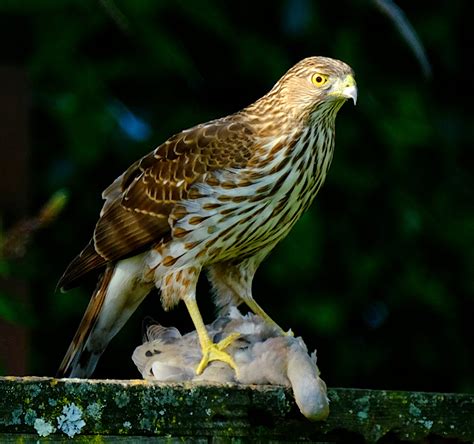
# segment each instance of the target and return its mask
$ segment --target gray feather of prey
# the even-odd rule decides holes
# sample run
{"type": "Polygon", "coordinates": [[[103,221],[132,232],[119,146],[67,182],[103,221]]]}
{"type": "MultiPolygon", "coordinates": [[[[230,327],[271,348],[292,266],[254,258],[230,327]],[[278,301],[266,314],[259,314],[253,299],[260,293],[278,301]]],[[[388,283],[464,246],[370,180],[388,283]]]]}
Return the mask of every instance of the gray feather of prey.
{"type": "Polygon", "coordinates": [[[195,369],[201,358],[201,354],[196,331],[183,335],[174,327],[164,327],[158,324],[148,325],[144,337],[144,343],[135,349],[132,359],[143,377],[148,380],[166,382],[200,381],[208,383],[265,384],[280,385],[291,387],[297,405],[304,416],[311,420],[321,420],[327,417],[329,410],[326,385],[319,375],[319,370],[316,364],[316,352],[310,355],[302,338],[285,335],[258,316],[251,313],[243,316],[234,306],[228,315],[220,317],[210,325],[206,326],[210,336],[216,342],[235,332],[241,336],[225,350],[233,357],[238,369],[237,373],[226,364],[220,361],[212,361],[200,376],[196,376],[195,369]]]}

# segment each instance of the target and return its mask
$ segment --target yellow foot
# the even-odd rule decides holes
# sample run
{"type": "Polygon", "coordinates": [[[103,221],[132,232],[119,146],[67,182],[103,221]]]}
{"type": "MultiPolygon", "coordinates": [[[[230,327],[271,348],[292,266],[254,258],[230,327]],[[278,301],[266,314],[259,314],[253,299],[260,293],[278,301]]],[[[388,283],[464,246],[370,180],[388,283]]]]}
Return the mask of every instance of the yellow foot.
{"type": "Polygon", "coordinates": [[[235,363],[233,358],[228,353],[224,351],[229,345],[237,339],[241,335],[238,333],[232,333],[224,339],[216,344],[211,342],[201,347],[202,351],[202,358],[196,370],[197,375],[201,374],[211,361],[218,360],[227,363],[231,367],[237,372],[237,367],[235,363]]]}

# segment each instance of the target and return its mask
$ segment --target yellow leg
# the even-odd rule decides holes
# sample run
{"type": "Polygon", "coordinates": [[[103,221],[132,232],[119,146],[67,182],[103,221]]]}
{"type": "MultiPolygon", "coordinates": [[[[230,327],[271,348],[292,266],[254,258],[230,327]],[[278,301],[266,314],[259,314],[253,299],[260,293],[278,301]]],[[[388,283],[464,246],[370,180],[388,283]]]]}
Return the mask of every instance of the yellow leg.
{"type": "Polygon", "coordinates": [[[216,344],[212,342],[208,334],[201,315],[198,308],[196,301],[193,297],[185,298],[185,303],[193,322],[197,332],[202,352],[202,358],[196,370],[196,374],[201,374],[211,361],[217,360],[225,362],[234,369],[237,374],[238,369],[232,357],[224,351],[232,342],[241,335],[238,333],[234,333],[228,336],[216,344]]]}
{"type": "Polygon", "coordinates": [[[274,321],[253,298],[245,298],[244,300],[248,307],[256,314],[263,318],[266,322],[274,327],[279,331],[282,336],[294,336],[294,335],[291,329],[286,332],[274,321]]]}

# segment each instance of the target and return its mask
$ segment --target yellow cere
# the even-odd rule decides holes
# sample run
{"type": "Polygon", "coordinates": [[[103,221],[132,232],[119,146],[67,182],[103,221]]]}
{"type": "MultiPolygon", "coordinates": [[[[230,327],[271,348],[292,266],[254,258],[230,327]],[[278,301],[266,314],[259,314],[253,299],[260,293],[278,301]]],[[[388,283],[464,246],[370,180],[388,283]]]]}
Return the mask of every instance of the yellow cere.
{"type": "Polygon", "coordinates": [[[313,84],[318,87],[322,86],[327,82],[328,78],[328,76],[320,73],[317,73],[313,74],[311,79],[313,84]]]}

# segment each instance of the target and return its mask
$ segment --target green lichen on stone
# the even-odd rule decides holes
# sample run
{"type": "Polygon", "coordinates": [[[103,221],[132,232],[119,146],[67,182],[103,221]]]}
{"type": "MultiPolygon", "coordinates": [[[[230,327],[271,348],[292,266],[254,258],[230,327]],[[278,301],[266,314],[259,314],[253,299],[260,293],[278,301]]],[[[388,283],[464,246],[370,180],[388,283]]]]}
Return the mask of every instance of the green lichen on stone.
{"type": "Polygon", "coordinates": [[[421,414],[421,410],[412,403],[410,403],[409,407],[409,411],[410,415],[411,415],[415,417],[419,417],[421,414]]]}
{"type": "Polygon", "coordinates": [[[102,411],[104,407],[104,406],[97,402],[94,402],[86,406],[86,414],[92,419],[96,421],[100,421],[102,416],[102,411]]]}
{"type": "Polygon", "coordinates": [[[10,424],[13,425],[17,425],[21,424],[21,417],[23,413],[23,409],[22,406],[18,406],[18,407],[14,409],[11,413],[11,420],[10,424]]]}
{"type": "Polygon", "coordinates": [[[122,408],[128,405],[130,399],[129,398],[128,394],[124,391],[117,393],[117,394],[114,399],[116,404],[119,408],[122,408]]]}
{"type": "Polygon", "coordinates": [[[28,392],[30,397],[33,398],[37,397],[41,392],[41,388],[37,385],[34,384],[30,385],[29,384],[27,391],[28,392]]]}
{"type": "Polygon", "coordinates": [[[72,436],[80,442],[99,442],[103,438],[114,436],[151,436],[185,440],[190,437],[206,440],[213,436],[229,439],[281,440],[286,441],[294,440],[331,442],[339,429],[359,437],[368,443],[375,443],[389,433],[404,439],[420,442],[430,434],[465,442],[474,441],[474,396],[464,395],[337,389],[330,390],[331,412],[326,422],[311,423],[302,416],[295,405],[290,391],[282,387],[190,384],[167,384],[138,381],[59,380],[47,378],[0,378],[0,443],[4,433],[25,433],[49,439],[53,436],[66,438],[72,436]]]}
{"type": "Polygon", "coordinates": [[[369,415],[368,413],[370,408],[370,400],[369,396],[363,396],[355,400],[354,404],[357,412],[357,416],[360,420],[364,420],[368,419],[369,415]]]}
{"type": "Polygon", "coordinates": [[[57,419],[58,429],[71,438],[80,433],[82,429],[86,424],[83,418],[83,414],[82,409],[77,406],[73,403],[72,403],[63,407],[62,413],[57,419]]]}
{"type": "Polygon", "coordinates": [[[55,432],[56,431],[56,427],[55,427],[50,423],[41,418],[37,418],[34,423],[34,428],[40,437],[45,437],[55,432]]]}
{"type": "Polygon", "coordinates": [[[36,412],[32,409],[27,409],[26,413],[25,411],[24,420],[25,424],[30,425],[30,426],[33,425],[37,417],[37,416],[36,412]]]}
{"type": "Polygon", "coordinates": [[[431,429],[433,425],[433,421],[431,420],[430,420],[423,419],[418,422],[423,425],[426,429],[430,430],[431,429]]]}

